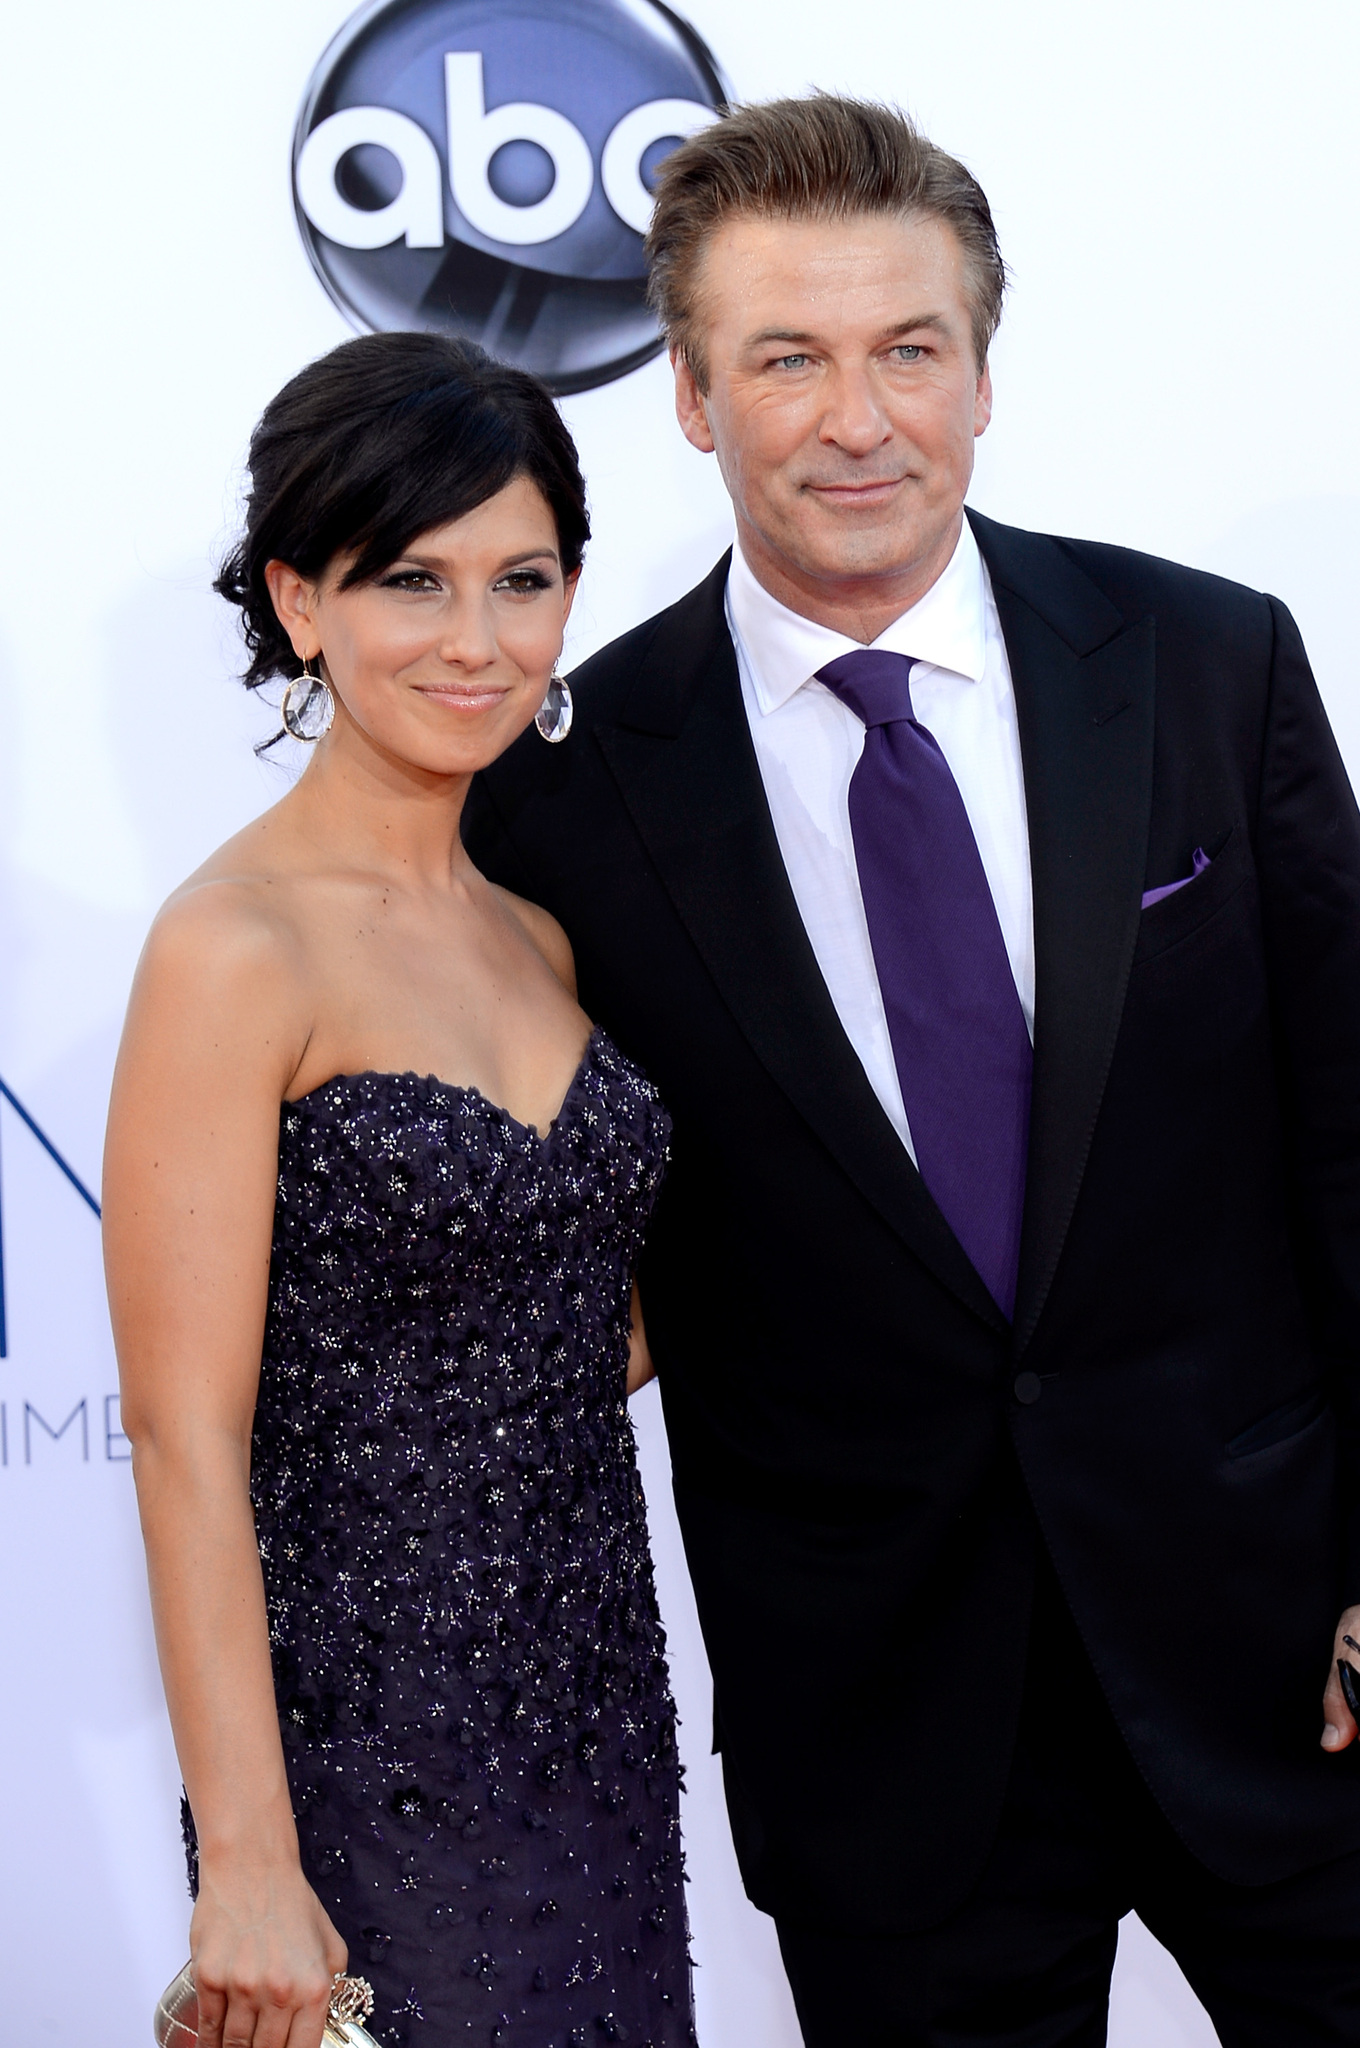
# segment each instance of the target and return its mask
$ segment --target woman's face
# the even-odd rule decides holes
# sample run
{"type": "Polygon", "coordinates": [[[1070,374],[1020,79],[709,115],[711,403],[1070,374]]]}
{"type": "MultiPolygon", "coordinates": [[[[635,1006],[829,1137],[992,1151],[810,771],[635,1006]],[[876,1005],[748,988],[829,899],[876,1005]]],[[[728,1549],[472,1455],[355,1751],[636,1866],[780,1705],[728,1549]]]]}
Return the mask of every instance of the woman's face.
{"type": "Polygon", "coordinates": [[[533,482],[521,477],[459,520],[418,536],[403,555],[370,582],[343,589],[344,556],[332,563],[319,583],[310,585],[281,563],[271,562],[266,573],[277,611],[299,655],[320,654],[337,705],[330,744],[343,746],[362,735],[382,752],[432,775],[470,775],[493,761],[523,731],[541,705],[560,650],[577,578],[563,576],[555,521],[547,501],[533,482]]]}

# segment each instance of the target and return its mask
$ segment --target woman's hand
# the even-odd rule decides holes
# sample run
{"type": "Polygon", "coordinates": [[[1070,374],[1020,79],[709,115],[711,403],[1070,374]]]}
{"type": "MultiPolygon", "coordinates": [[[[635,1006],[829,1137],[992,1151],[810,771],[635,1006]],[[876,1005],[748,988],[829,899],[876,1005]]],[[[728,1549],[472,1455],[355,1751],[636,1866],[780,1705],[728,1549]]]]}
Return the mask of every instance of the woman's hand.
{"type": "Polygon", "coordinates": [[[236,1862],[217,1868],[205,1860],[200,1867],[200,1891],[190,1927],[201,2048],[320,2048],[334,1975],[345,1971],[348,1951],[295,1861],[246,1869],[236,1862]]]}

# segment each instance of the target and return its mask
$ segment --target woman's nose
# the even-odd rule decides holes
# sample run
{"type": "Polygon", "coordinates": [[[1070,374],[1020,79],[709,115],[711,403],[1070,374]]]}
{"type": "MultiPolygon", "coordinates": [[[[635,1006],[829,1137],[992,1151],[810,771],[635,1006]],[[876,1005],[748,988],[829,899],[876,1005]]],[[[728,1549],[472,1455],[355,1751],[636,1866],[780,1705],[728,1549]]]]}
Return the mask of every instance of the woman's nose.
{"type": "Polygon", "coordinates": [[[440,659],[449,665],[471,670],[486,668],[498,658],[499,648],[493,624],[483,606],[460,607],[447,618],[436,649],[440,659]]]}

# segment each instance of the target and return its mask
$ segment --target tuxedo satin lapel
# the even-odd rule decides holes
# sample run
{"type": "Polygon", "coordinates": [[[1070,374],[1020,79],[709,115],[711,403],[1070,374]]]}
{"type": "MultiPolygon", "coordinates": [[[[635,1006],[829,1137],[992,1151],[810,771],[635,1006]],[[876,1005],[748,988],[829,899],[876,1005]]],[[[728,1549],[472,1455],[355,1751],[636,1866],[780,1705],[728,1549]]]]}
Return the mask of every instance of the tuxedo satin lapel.
{"type": "Polygon", "coordinates": [[[1036,962],[1035,1047],[1030,1143],[1015,1320],[1016,1349],[1023,1348],[1037,1325],[1074,1211],[1120,1023],[1139,920],[1151,806],[1155,696],[1154,620],[1127,621],[1055,541],[972,518],[991,577],[1012,671],[1019,721],[1032,866],[1036,962]]]}
{"type": "Polygon", "coordinates": [[[666,889],[725,1001],[764,1066],[848,1175],[910,1247],[962,1301],[994,1326],[1002,1322],[998,1310],[934,1203],[885,1115],[840,1024],[803,926],[779,851],[742,705],[736,662],[721,603],[726,574],[717,575],[694,595],[694,613],[652,642],[620,723],[596,728],[595,737],[666,889]]]}

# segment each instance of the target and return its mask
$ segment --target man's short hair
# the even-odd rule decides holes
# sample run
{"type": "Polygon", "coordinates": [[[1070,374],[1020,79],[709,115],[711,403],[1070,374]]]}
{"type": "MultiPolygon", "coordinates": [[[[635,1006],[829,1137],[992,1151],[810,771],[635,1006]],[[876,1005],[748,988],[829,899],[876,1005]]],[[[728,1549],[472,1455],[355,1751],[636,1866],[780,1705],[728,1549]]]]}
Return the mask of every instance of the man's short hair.
{"type": "Polygon", "coordinates": [[[650,298],[673,349],[687,361],[702,391],[708,386],[698,277],[712,235],[730,218],[833,220],[861,214],[934,217],[949,224],[962,247],[967,267],[974,350],[980,371],[999,321],[1007,277],[985,193],[964,165],[933,144],[895,107],[819,92],[812,96],[737,107],[677,147],[662,163],[646,245],[650,298]]]}

